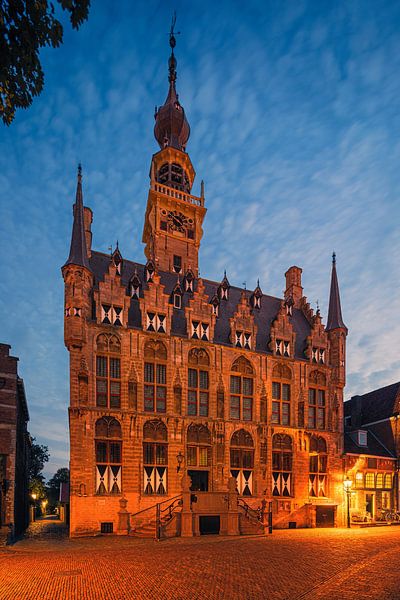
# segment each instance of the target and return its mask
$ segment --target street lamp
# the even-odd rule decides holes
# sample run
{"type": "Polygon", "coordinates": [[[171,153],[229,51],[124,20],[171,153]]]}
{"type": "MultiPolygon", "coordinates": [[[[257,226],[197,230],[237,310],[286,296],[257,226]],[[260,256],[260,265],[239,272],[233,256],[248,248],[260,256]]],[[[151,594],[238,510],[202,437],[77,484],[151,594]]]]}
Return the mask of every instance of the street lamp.
{"type": "Polygon", "coordinates": [[[37,494],[33,492],[32,494],[31,492],[31,497],[33,501],[33,505],[32,510],[31,520],[34,521],[36,520],[36,504],[37,494]]]}
{"type": "Polygon", "coordinates": [[[344,488],[347,498],[347,528],[350,528],[350,498],[351,494],[352,480],[348,477],[347,476],[343,483],[344,488]]]}

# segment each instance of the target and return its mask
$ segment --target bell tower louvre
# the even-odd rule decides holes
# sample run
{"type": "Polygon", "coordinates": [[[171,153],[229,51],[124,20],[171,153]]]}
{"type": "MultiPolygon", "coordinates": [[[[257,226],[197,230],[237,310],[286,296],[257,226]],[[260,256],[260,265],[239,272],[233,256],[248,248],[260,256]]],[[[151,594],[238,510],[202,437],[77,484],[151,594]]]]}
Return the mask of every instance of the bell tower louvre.
{"type": "Polygon", "coordinates": [[[319,309],[314,312],[303,292],[301,267],[292,266],[287,270],[285,290],[281,298],[266,294],[258,280],[253,291],[232,285],[225,271],[218,282],[199,277],[198,255],[205,212],[203,183],[200,198],[191,194],[195,172],[186,148],[191,130],[176,90],[177,69],[174,28],[170,28],[169,89],[165,104],[156,110],[154,133],[161,150],[152,155],[148,198],[143,233],[146,261],[129,261],[118,244],[111,254],[92,250],[92,211],[83,205],[82,172],[79,166],[69,258],[61,269],[65,284],[64,339],[70,358],[70,536],[104,533],[141,534],[140,523],[168,535],[198,535],[210,514],[219,533],[264,533],[263,523],[249,522],[249,510],[260,516],[271,501],[274,527],[284,528],[295,522],[297,527],[334,526],[344,522],[342,454],[343,450],[343,390],[345,382],[347,329],[342,318],[335,257],[332,268],[328,323],[325,327],[319,309]],[[160,502],[171,518],[161,526],[155,519],[160,502]],[[196,493],[197,503],[190,502],[190,493],[196,493]]]}

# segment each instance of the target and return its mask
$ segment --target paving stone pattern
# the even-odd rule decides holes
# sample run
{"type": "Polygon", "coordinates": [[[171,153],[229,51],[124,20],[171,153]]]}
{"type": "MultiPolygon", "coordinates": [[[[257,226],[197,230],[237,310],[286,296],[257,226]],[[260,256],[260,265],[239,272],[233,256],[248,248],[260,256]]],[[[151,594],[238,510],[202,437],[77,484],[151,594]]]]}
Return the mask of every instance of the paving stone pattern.
{"type": "Polygon", "coordinates": [[[186,539],[178,538],[161,542],[151,540],[109,536],[69,540],[61,535],[55,538],[46,536],[46,526],[34,536],[30,535],[10,548],[0,551],[0,600],[126,600],[130,599],[151,600],[259,599],[276,600],[365,600],[400,600],[400,582],[398,560],[400,553],[400,527],[392,527],[346,530],[340,529],[275,531],[272,536],[223,538],[214,536],[186,539]]]}

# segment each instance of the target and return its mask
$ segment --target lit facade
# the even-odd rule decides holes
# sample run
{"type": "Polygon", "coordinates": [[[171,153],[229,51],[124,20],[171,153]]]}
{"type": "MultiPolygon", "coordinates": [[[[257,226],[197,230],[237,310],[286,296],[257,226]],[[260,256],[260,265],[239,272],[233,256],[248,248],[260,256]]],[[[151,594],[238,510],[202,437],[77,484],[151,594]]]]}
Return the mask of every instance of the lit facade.
{"type": "Polygon", "coordinates": [[[65,286],[65,343],[70,355],[70,363],[71,535],[117,530],[121,499],[132,514],[182,493],[182,475],[189,475],[193,492],[208,500],[209,515],[218,514],[218,502],[234,476],[239,496],[254,508],[272,500],[274,527],[341,525],[343,496],[343,391],[345,379],[347,329],[342,320],[335,259],[332,266],[331,291],[327,326],[323,325],[319,311],[314,312],[303,293],[300,268],[292,265],[285,274],[285,292],[281,299],[264,294],[259,284],[252,292],[231,285],[226,275],[218,283],[199,277],[198,257],[206,208],[203,184],[199,197],[191,193],[195,172],[186,148],[190,129],[176,92],[176,62],[172,35],[169,65],[169,91],[165,104],[156,111],[155,136],[161,149],[151,158],[150,183],[143,233],[146,260],[142,263],[125,259],[118,246],[111,255],[92,250],[92,210],[83,206],[82,177],[79,169],[70,255],[62,270],[65,286]]]}

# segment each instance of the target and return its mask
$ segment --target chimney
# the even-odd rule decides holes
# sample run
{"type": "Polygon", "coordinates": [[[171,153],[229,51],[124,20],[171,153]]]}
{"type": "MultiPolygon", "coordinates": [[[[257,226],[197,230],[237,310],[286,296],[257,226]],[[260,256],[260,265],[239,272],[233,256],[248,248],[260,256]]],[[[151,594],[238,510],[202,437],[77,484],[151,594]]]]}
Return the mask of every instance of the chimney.
{"type": "Polygon", "coordinates": [[[291,266],[285,274],[286,280],[286,288],[284,294],[285,302],[291,298],[293,299],[295,307],[299,309],[300,301],[303,296],[303,288],[301,284],[301,279],[302,269],[296,266],[291,266]]]}

